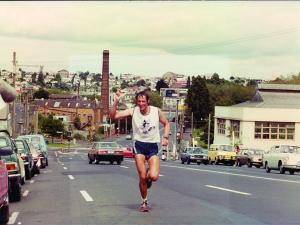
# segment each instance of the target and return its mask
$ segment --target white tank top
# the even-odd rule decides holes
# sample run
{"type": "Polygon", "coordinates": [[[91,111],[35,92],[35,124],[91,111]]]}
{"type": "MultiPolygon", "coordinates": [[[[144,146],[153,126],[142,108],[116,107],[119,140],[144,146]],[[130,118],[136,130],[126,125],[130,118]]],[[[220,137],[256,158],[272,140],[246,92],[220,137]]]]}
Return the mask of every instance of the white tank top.
{"type": "Polygon", "coordinates": [[[133,110],[132,122],[133,134],[133,140],[135,140],[143,142],[154,143],[159,143],[160,141],[159,126],[159,115],[158,108],[153,106],[150,106],[150,110],[149,114],[145,115],[141,114],[139,107],[135,107],[133,110]]]}

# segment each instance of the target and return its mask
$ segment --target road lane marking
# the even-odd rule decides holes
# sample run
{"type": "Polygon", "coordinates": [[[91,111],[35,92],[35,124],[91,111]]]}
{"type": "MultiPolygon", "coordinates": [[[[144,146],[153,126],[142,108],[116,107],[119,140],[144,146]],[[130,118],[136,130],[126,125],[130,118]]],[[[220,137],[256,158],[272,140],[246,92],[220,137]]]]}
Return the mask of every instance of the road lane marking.
{"type": "Polygon", "coordinates": [[[63,167],[64,170],[67,170],[67,167],[63,167]]]}
{"type": "Polygon", "coordinates": [[[71,157],[68,159],[72,160],[72,157],[71,157]]]}
{"type": "Polygon", "coordinates": [[[68,176],[70,180],[74,180],[75,179],[74,176],[70,175],[68,175],[68,176]]]}
{"type": "Polygon", "coordinates": [[[80,192],[85,200],[88,202],[94,201],[90,195],[84,190],[80,190],[80,192]]]}
{"type": "Polygon", "coordinates": [[[119,167],[128,169],[130,167],[125,166],[121,166],[119,167]]]}
{"type": "Polygon", "coordinates": [[[58,157],[57,152],[55,152],[55,156],[58,157]]]}
{"type": "Polygon", "coordinates": [[[300,184],[300,181],[289,180],[285,179],[271,178],[267,177],[263,177],[251,175],[242,174],[234,173],[219,171],[203,169],[192,168],[188,168],[179,166],[165,165],[161,165],[162,167],[177,168],[187,170],[203,172],[214,173],[218,174],[222,174],[236,176],[251,178],[266,180],[291,183],[300,184]]]}
{"type": "Polygon", "coordinates": [[[17,218],[19,214],[19,212],[13,212],[11,215],[7,224],[14,224],[15,223],[17,218]]]}
{"type": "Polygon", "coordinates": [[[23,194],[23,197],[27,197],[29,193],[29,190],[25,190],[23,194]]]}
{"type": "Polygon", "coordinates": [[[165,176],[163,174],[159,174],[160,177],[165,176]]]}
{"type": "Polygon", "coordinates": [[[35,181],[36,180],[30,180],[30,184],[33,184],[35,181]]]}
{"type": "Polygon", "coordinates": [[[239,194],[243,195],[247,195],[248,196],[252,194],[249,193],[237,191],[230,189],[228,189],[220,187],[209,185],[204,185],[211,188],[212,188],[221,190],[230,192],[239,194]]]}

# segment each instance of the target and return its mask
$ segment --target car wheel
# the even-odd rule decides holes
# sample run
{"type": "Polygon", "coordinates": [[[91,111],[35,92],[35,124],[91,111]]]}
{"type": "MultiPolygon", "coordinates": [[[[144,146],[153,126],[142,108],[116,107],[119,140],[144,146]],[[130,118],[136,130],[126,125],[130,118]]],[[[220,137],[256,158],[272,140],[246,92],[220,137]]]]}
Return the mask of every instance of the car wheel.
{"type": "Polygon", "coordinates": [[[121,161],[117,161],[117,164],[120,165],[121,165],[121,161]]]}
{"type": "Polygon", "coordinates": [[[187,160],[187,164],[190,164],[191,163],[189,159],[187,160]]]}
{"type": "Polygon", "coordinates": [[[259,165],[254,166],[257,168],[258,168],[262,167],[259,165]]]}
{"type": "Polygon", "coordinates": [[[111,166],[113,163],[113,161],[110,161],[111,166]]]}
{"type": "Polygon", "coordinates": [[[247,162],[248,169],[249,168],[253,167],[252,166],[252,163],[249,159],[247,162]]]}
{"type": "Polygon", "coordinates": [[[44,160],[41,160],[41,168],[45,168],[46,166],[44,160]]]}
{"type": "Polygon", "coordinates": [[[99,164],[100,161],[96,159],[95,164],[99,164]]]}
{"type": "Polygon", "coordinates": [[[9,199],[11,199],[13,201],[20,201],[21,199],[21,186],[19,182],[14,182],[16,183],[12,184],[11,188],[11,192],[9,194],[9,199]]]}
{"type": "Polygon", "coordinates": [[[26,180],[30,180],[32,176],[31,174],[31,170],[29,168],[29,166],[25,168],[25,176],[26,180]]]}
{"type": "Polygon", "coordinates": [[[200,165],[200,162],[197,162],[197,165],[200,165]]]}
{"type": "Polygon", "coordinates": [[[7,205],[3,206],[1,210],[0,208],[0,224],[4,223],[6,224],[8,222],[9,218],[9,205],[7,202],[7,205]]]}
{"type": "Polygon", "coordinates": [[[219,163],[217,157],[214,162],[215,165],[218,165],[219,163]]]}
{"type": "Polygon", "coordinates": [[[48,157],[46,160],[46,166],[50,165],[48,163],[48,157]]]}
{"type": "Polygon", "coordinates": [[[268,163],[266,161],[265,165],[265,169],[267,173],[270,173],[271,169],[268,167],[268,163]]]}
{"type": "Polygon", "coordinates": [[[184,164],[184,162],[185,161],[181,160],[181,164],[184,164]]]}
{"type": "Polygon", "coordinates": [[[296,171],[292,170],[289,170],[290,175],[294,175],[294,172],[296,171]]]}
{"type": "Polygon", "coordinates": [[[241,166],[240,160],[237,160],[236,162],[236,166],[238,167],[242,167],[241,166]]]}
{"type": "Polygon", "coordinates": [[[25,184],[25,177],[22,177],[21,180],[20,184],[21,182],[21,185],[23,185],[25,184]]]}
{"type": "Polygon", "coordinates": [[[40,169],[41,168],[37,167],[35,169],[35,174],[40,174],[40,169]]]}
{"type": "Polygon", "coordinates": [[[280,174],[284,174],[285,173],[285,169],[282,164],[281,162],[279,165],[279,168],[280,174]]]}

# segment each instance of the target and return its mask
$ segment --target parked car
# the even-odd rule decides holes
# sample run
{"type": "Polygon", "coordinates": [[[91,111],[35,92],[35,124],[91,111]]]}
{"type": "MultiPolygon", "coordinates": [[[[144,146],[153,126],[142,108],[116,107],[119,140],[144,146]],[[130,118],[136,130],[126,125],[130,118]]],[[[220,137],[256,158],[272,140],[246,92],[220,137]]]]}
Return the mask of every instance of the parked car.
{"type": "Polygon", "coordinates": [[[24,139],[33,144],[36,149],[42,153],[43,158],[41,158],[41,168],[43,168],[46,166],[48,166],[48,150],[47,145],[43,136],[44,135],[37,134],[33,134],[31,135],[24,135],[18,136],[18,139],[24,139]]]}
{"type": "Polygon", "coordinates": [[[26,141],[24,140],[19,139],[15,139],[14,141],[16,145],[18,152],[18,153],[24,162],[25,170],[25,177],[28,181],[33,175],[33,169],[34,163],[33,159],[32,154],[28,145],[26,141]]]}
{"type": "Polygon", "coordinates": [[[202,162],[203,163],[206,165],[208,164],[208,154],[207,149],[206,149],[199,147],[186,147],[180,155],[181,163],[183,164],[186,162],[188,164],[192,163],[190,162],[197,163],[199,166],[202,162]]]}
{"type": "Polygon", "coordinates": [[[6,164],[6,167],[8,171],[9,196],[9,201],[20,201],[21,199],[21,186],[25,181],[25,172],[23,160],[21,159],[17,153],[17,149],[11,139],[5,136],[0,136],[0,148],[10,150],[12,154],[4,156],[1,156],[2,161],[6,164]]]}
{"type": "Polygon", "coordinates": [[[260,149],[256,149],[248,148],[246,149],[241,149],[237,155],[236,160],[236,166],[238,166],[247,165],[250,169],[253,165],[257,168],[260,168],[263,164],[262,158],[263,158],[264,151],[260,149]]]}
{"type": "Polygon", "coordinates": [[[123,154],[124,158],[134,158],[134,154],[133,149],[132,147],[123,147],[123,154]]]}
{"type": "Polygon", "coordinates": [[[29,135],[22,135],[18,136],[18,139],[22,139],[28,141],[26,142],[31,143],[38,152],[40,154],[41,164],[41,168],[46,168],[44,167],[48,166],[48,150],[46,142],[43,135],[37,134],[31,134],[29,135]]]}
{"type": "Polygon", "coordinates": [[[266,171],[268,174],[271,170],[271,169],[275,170],[279,170],[281,174],[284,174],[286,170],[287,171],[292,175],[296,172],[300,172],[300,146],[286,145],[277,145],[272,147],[271,148],[269,152],[269,153],[264,154],[264,163],[266,171]]]}
{"type": "Polygon", "coordinates": [[[44,159],[43,155],[40,150],[37,150],[32,143],[29,142],[29,143],[25,140],[27,143],[30,149],[31,154],[32,152],[33,163],[34,161],[33,168],[33,174],[40,174],[40,170],[42,163],[42,159],[44,159]]]}
{"type": "Polygon", "coordinates": [[[212,164],[216,164],[216,165],[220,163],[232,165],[234,165],[236,160],[236,153],[233,147],[234,146],[223,144],[212,144],[209,149],[208,152],[209,163],[212,164]]]}
{"type": "Polygon", "coordinates": [[[124,158],[123,151],[121,147],[115,142],[94,142],[92,148],[88,153],[89,164],[91,164],[95,161],[96,164],[99,164],[100,161],[106,161],[110,162],[111,165],[115,160],[119,166],[120,165],[124,158]]]}
{"type": "Polygon", "coordinates": [[[2,157],[5,156],[13,154],[13,150],[11,148],[3,147],[5,148],[0,148],[0,194],[0,224],[5,223],[7,223],[9,219],[9,195],[8,176],[8,172],[6,166],[7,165],[3,162],[2,157]]]}

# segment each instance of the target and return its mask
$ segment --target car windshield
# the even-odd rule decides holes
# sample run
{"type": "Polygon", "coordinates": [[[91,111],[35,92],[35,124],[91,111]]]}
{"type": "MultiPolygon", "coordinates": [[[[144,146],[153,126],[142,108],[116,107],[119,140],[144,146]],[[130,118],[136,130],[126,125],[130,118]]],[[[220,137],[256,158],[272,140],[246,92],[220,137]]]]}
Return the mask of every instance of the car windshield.
{"type": "Polygon", "coordinates": [[[18,151],[18,152],[22,153],[25,152],[25,148],[23,142],[21,141],[15,141],[18,151]]]}
{"type": "Polygon", "coordinates": [[[287,153],[300,154],[300,146],[282,146],[284,154],[285,153],[287,153]]]}
{"type": "Polygon", "coordinates": [[[32,137],[31,140],[34,144],[39,144],[40,142],[40,138],[38,137],[32,137]]]}
{"type": "Polygon", "coordinates": [[[224,151],[228,151],[229,152],[233,151],[233,150],[232,146],[228,145],[220,145],[219,148],[219,150],[224,151]]]}
{"type": "Polygon", "coordinates": [[[3,147],[8,146],[7,139],[2,137],[0,137],[0,147],[3,147]]]}
{"type": "Polygon", "coordinates": [[[192,153],[197,154],[201,154],[206,153],[207,155],[207,150],[203,149],[199,147],[198,147],[194,148],[194,149],[192,153]]]}
{"type": "Polygon", "coordinates": [[[113,142],[100,142],[102,143],[97,143],[97,148],[118,148],[119,146],[117,143],[113,142]]]}

